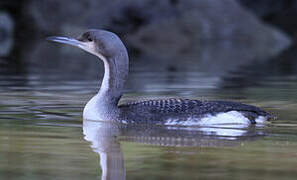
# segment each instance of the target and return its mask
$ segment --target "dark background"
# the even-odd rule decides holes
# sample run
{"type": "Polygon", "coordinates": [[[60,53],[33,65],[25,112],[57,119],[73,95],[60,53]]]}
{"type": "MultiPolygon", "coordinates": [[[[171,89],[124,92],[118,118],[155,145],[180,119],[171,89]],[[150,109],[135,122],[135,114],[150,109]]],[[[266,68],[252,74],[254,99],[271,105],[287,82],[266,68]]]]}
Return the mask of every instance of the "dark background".
{"type": "Polygon", "coordinates": [[[297,24],[297,1],[293,0],[191,0],[129,0],[125,1],[115,0],[90,0],[86,1],[58,0],[1,0],[0,5],[0,69],[1,74],[13,74],[25,76],[37,72],[41,78],[53,74],[63,74],[65,78],[77,79],[95,77],[99,69],[102,70],[101,64],[89,59],[93,59],[93,57],[77,49],[48,43],[45,38],[52,35],[77,36],[88,28],[98,28],[110,30],[118,34],[127,46],[130,55],[131,71],[164,71],[170,72],[197,71],[207,73],[220,77],[224,80],[221,86],[225,88],[258,85],[258,80],[269,76],[276,75],[280,76],[293,75],[297,74],[296,52],[297,24]]]}

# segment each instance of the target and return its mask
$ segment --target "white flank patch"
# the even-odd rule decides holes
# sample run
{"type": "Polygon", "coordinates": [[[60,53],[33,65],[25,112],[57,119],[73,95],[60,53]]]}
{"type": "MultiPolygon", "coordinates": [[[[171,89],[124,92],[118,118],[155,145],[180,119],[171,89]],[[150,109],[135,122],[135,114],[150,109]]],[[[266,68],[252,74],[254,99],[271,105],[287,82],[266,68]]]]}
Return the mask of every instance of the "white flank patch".
{"type": "Polygon", "coordinates": [[[207,116],[201,119],[200,124],[200,125],[205,126],[212,125],[216,125],[233,124],[237,124],[248,125],[250,124],[250,120],[243,115],[242,113],[235,111],[229,111],[231,112],[221,113],[220,113],[214,116],[210,115],[207,116]]]}
{"type": "MultiPolygon", "coordinates": [[[[208,115],[200,119],[195,119],[191,118],[186,121],[180,121],[177,119],[169,119],[165,124],[165,125],[174,126],[200,126],[199,130],[203,131],[206,134],[210,135],[227,136],[231,138],[232,137],[243,136],[246,131],[246,130],[242,128],[246,128],[251,124],[249,119],[245,117],[242,113],[235,111],[232,111],[224,113],[220,113],[214,116],[212,115],[208,115]]],[[[259,116],[256,120],[257,126],[263,124],[267,119],[267,118],[263,116],[259,116]]]]}
{"type": "Polygon", "coordinates": [[[260,124],[265,122],[266,120],[267,122],[267,118],[263,116],[259,116],[255,119],[256,123],[259,123],[260,124]]]}
{"type": "MultiPolygon", "coordinates": [[[[231,125],[241,125],[240,128],[246,127],[251,124],[249,119],[247,118],[241,113],[237,111],[231,111],[229,112],[223,113],[219,113],[215,116],[211,115],[207,115],[204,117],[200,119],[190,118],[185,121],[181,121],[177,118],[178,119],[168,119],[165,125],[169,125],[174,126],[174,125],[191,126],[214,126],[218,125],[223,128],[226,124],[228,128],[231,125]]],[[[263,123],[266,119],[268,119],[263,116],[259,116],[256,120],[256,123],[263,123]]]]}

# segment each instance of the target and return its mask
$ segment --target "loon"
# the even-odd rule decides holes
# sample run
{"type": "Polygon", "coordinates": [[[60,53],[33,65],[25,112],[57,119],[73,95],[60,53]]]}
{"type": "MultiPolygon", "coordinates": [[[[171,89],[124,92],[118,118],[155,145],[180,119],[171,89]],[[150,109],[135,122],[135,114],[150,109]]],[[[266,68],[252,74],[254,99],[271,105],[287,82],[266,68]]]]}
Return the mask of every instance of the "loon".
{"type": "Polygon", "coordinates": [[[118,36],[110,31],[94,29],[90,29],[85,32],[78,38],[61,37],[57,36],[48,37],[47,40],[70,45],[80,48],[98,57],[103,61],[105,70],[103,80],[99,91],[86,105],[83,111],[83,118],[89,120],[112,121],[122,121],[128,123],[142,123],[165,124],[169,124],[173,123],[182,124],[194,119],[198,122],[210,116],[215,116],[228,113],[235,114],[241,118],[245,118],[249,124],[256,124],[257,119],[261,118],[267,120],[274,118],[274,116],[255,106],[243,104],[238,102],[220,101],[204,101],[178,98],[160,99],[144,100],[120,104],[119,101],[122,96],[125,82],[128,76],[129,66],[129,59],[127,50],[125,46],[118,36]]]}

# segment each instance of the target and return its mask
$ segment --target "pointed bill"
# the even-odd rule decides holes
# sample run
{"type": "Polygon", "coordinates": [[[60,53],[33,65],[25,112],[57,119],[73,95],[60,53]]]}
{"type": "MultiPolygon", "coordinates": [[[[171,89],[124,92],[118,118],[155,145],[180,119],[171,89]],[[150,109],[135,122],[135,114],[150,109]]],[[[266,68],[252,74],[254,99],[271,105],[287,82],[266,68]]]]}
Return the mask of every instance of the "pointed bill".
{"type": "Polygon", "coordinates": [[[84,48],[84,43],[73,38],[63,37],[56,36],[53,36],[46,38],[47,40],[56,42],[61,43],[67,44],[77,47],[84,48]]]}

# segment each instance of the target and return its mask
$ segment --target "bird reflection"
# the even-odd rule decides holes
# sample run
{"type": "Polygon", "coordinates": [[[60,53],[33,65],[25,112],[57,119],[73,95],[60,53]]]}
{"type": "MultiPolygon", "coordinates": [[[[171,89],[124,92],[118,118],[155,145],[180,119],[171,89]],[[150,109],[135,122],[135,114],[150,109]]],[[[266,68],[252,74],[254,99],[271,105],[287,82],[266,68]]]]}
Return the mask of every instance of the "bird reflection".
{"type": "Polygon", "coordinates": [[[123,156],[120,143],[117,138],[120,134],[120,130],[116,124],[109,123],[105,122],[101,122],[91,121],[84,120],[83,125],[83,132],[85,136],[84,139],[92,143],[91,146],[94,152],[98,153],[100,157],[100,164],[102,171],[102,175],[101,180],[125,180],[125,172],[123,156]]]}
{"type": "MultiPolygon", "coordinates": [[[[232,146],[240,145],[240,143],[257,139],[264,136],[263,131],[259,130],[254,126],[244,129],[232,126],[233,127],[191,127],[165,126],[139,125],[115,123],[116,122],[105,122],[85,120],[83,122],[83,132],[85,136],[84,139],[90,142],[92,150],[100,155],[100,164],[102,171],[101,180],[124,180],[126,177],[126,171],[124,165],[124,158],[120,142],[134,142],[158,146],[183,147],[209,147],[232,146]]],[[[183,153],[181,149],[178,153],[183,153]]]]}

